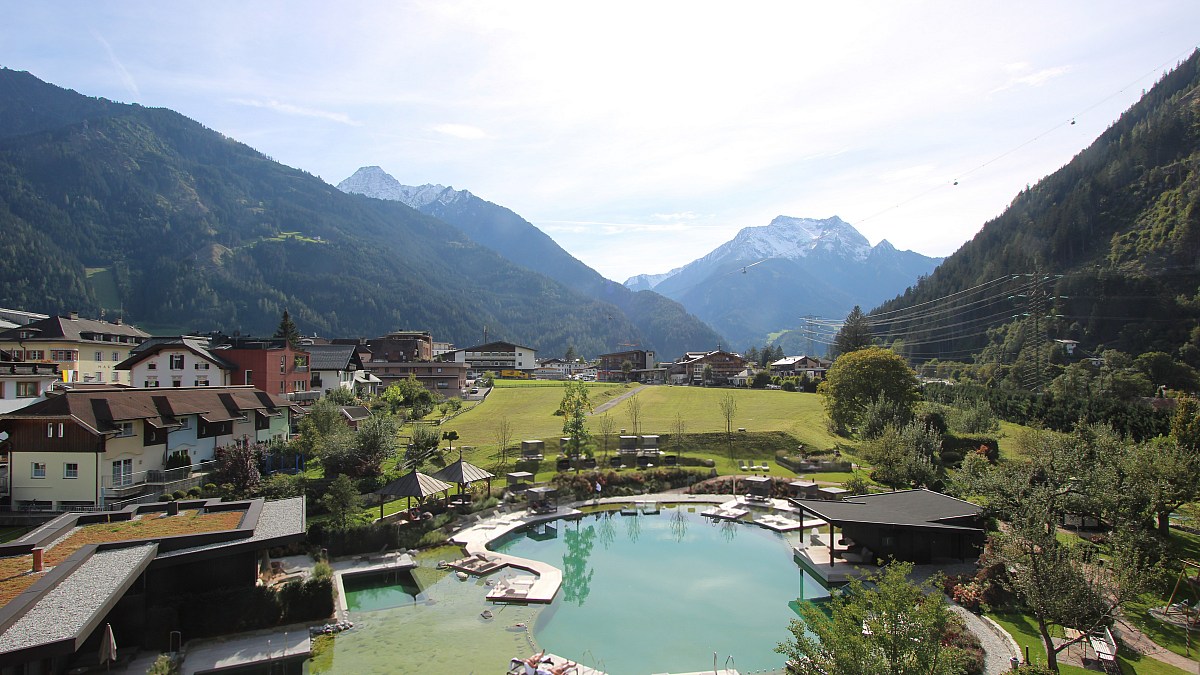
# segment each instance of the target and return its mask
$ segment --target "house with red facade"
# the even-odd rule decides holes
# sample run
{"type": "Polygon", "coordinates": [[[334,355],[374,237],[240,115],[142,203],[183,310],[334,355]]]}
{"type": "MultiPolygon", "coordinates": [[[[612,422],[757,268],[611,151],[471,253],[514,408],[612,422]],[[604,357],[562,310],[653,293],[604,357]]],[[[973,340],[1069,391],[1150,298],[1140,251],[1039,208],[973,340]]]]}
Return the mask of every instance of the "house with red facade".
{"type": "Polygon", "coordinates": [[[256,338],[218,335],[212,338],[210,351],[234,366],[234,370],[228,382],[232,385],[251,385],[264,392],[279,395],[293,395],[308,392],[310,388],[310,353],[303,349],[293,349],[284,338],[256,338]]]}

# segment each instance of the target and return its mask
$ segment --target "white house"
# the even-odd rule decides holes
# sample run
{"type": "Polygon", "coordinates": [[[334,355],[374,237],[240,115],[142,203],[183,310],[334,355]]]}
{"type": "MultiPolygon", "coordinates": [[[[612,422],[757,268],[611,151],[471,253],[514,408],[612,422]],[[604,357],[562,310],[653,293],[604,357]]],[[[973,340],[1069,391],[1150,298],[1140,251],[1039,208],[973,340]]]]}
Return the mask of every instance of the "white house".
{"type": "Polygon", "coordinates": [[[61,381],[61,373],[57,363],[23,362],[0,360],[0,414],[14,411],[46,398],[46,392],[57,382],[61,381]]]}
{"type": "Polygon", "coordinates": [[[516,370],[531,371],[538,366],[535,349],[528,347],[500,341],[488,343],[454,351],[454,362],[465,363],[470,371],[477,373],[489,371],[516,370]]]}
{"type": "Polygon", "coordinates": [[[176,337],[152,338],[134,348],[129,357],[115,366],[115,370],[129,370],[132,386],[146,388],[223,386],[230,385],[238,367],[209,349],[209,339],[201,337],[182,336],[176,337]]]}

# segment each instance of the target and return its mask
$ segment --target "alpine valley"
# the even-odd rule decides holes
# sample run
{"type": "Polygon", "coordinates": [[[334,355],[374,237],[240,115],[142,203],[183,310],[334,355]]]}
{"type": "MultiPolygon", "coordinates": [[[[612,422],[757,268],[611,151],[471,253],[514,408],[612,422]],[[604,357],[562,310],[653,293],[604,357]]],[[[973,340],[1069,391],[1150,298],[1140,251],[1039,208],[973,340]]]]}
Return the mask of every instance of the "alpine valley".
{"type": "Polygon", "coordinates": [[[279,164],[253,149],[174,112],[90,97],[43,82],[27,72],[0,69],[0,256],[0,305],[47,313],[75,310],[90,316],[119,316],[157,333],[208,329],[269,335],[285,308],[303,332],[334,336],[371,336],[399,329],[429,330],[436,338],[464,346],[478,343],[484,335],[534,347],[551,356],[573,346],[580,354],[599,354],[630,342],[672,356],[687,349],[715,347],[721,337],[677,304],[655,293],[635,293],[606,280],[559,249],[536,229],[524,232],[532,258],[508,255],[489,232],[469,228],[468,212],[494,206],[472,197],[429,216],[402,203],[343,193],[311,174],[279,164]]]}

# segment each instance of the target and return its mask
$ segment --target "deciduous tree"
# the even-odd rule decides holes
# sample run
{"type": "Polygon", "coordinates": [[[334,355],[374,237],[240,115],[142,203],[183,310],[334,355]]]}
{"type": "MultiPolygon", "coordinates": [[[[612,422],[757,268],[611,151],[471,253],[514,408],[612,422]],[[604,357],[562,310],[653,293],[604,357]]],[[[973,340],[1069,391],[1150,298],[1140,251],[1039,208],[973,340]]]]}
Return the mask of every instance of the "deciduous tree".
{"type": "Polygon", "coordinates": [[[630,427],[632,434],[636,436],[640,433],[640,426],[642,415],[642,406],[640,398],[636,394],[626,399],[625,407],[626,413],[629,420],[630,427]]]}
{"type": "Polygon", "coordinates": [[[349,524],[350,516],[358,509],[361,502],[361,497],[353,481],[349,476],[342,474],[333,480],[326,493],[321,499],[321,504],[330,512],[332,524],[338,529],[346,529],[349,524]]]}
{"type": "Polygon", "coordinates": [[[833,425],[841,432],[858,425],[867,406],[879,396],[908,411],[908,418],[917,398],[917,377],[900,356],[889,350],[877,347],[867,347],[843,355],[834,362],[818,389],[824,398],[824,406],[833,425]]]}
{"type": "Polygon", "coordinates": [[[586,419],[592,408],[588,398],[588,388],[581,382],[569,381],[564,384],[564,392],[559,409],[562,413],[564,418],[562,434],[570,439],[569,444],[572,455],[578,455],[589,436],[586,426],[586,419]]]}
{"type": "Polygon", "coordinates": [[[730,457],[732,461],[734,452],[732,439],[733,425],[737,410],[737,402],[736,398],[732,392],[726,392],[718,401],[720,411],[725,423],[727,443],[730,457]]]}
{"type": "Polygon", "coordinates": [[[893,563],[867,578],[871,586],[857,579],[850,582],[848,592],[836,596],[828,606],[828,613],[820,606],[809,603],[799,603],[800,618],[790,623],[791,640],[777,645],[776,651],[787,656],[790,671],[803,675],[879,675],[957,675],[963,672],[964,655],[956,648],[945,643],[953,617],[941,592],[929,581],[917,585],[906,578],[913,568],[910,563],[893,563]]]}

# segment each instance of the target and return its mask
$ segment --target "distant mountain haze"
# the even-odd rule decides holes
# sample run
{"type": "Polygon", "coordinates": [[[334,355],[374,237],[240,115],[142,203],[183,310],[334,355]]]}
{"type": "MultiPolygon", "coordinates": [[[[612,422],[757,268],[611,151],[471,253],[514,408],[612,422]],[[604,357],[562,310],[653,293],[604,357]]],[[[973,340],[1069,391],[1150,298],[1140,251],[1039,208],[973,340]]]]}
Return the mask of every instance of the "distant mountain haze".
{"type": "Polygon", "coordinates": [[[511,210],[484,200],[467,191],[439,185],[406,186],[377,166],[366,166],[336,186],[342,191],[387,200],[399,201],[419,211],[455,226],[474,241],[495,250],[510,261],[544,275],[590,298],[613,304],[635,329],[610,347],[609,351],[619,351],[630,346],[655,351],[660,360],[672,359],[686,351],[714,349],[722,342],[721,336],[678,303],[655,292],[632,290],[606,278],[561,248],[552,238],[511,210]]]}
{"type": "Polygon", "coordinates": [[[800,327],[806,315],[842,319],[856,304],[868,309],[896,296],[934,270],[942,260],[909,251],[899,251],[885,240],[872,247],[867,239],[852,226],[836,216],[825,219],[797,218],[780,215],[765,226],[743,228],[735,237],[703,257],[664,274],[645,274],[632,277],[624,283],[629,288],[654,290],[679,302],[741,347],[766,343],[768,336],[800,327]]]}

